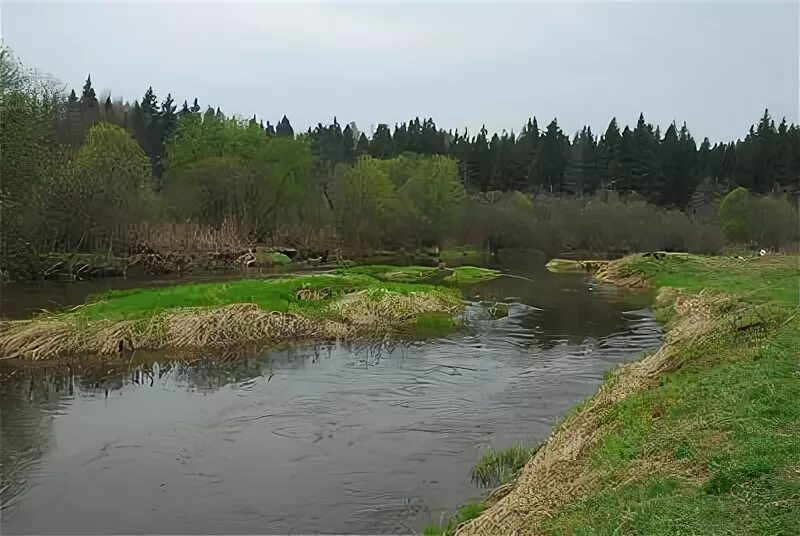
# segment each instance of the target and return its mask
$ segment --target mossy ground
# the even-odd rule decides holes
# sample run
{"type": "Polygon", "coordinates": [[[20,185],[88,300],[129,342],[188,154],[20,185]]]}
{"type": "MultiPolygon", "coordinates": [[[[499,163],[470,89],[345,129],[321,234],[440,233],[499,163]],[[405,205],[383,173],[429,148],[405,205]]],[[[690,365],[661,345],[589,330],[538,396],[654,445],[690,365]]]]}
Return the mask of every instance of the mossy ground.
{"type": "MultiPolygon", "coordinates": [[[[800,258],[776,255],[748,259],[671,254],[657,257],[638,255],[610,263],[607,272],[615,277],[642,277],[661,291],[658,314],[671,328],[679,323],[678,315],[691,314],[706,326],[693,337],[691,324],[670,331],[670,366],[655,383],[630,393],[597,414],[596,436],[573,463],[560,469],[564,477],[559,485],[571,487],[570,476],[582,479],[576,496],[530,517],[520,514],[517,519],[527,519],[525,534],[578,535],[623,534],[671,535],[676,534],[725,534],[760,535],[797,534],[800,526],[800,306],[800,258]],[[703,314],[687,313],[686,309],[700,303],[711,304],[703,314]]],[[[505,527],[499,509],[464,527],[458,534],[487,534],[505,527]]],[[[568,430],[593,405],[584,403],[585,409],[574,413],[559,427],[568,430]]],[[[526,486],[533,486],[547,475],[525,469],[526,486]]],[[[610,373],[607,386],[615,382],[618,374],[610,373]]],[[[547,467],[544,461],[532,467],[547,467]]]]}

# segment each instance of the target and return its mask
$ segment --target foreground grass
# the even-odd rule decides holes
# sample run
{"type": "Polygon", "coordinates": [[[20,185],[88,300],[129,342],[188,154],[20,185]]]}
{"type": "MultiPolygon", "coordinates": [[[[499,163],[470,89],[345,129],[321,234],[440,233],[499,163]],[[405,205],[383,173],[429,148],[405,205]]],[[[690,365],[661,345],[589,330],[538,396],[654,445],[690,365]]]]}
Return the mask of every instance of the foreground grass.
{"type": "Polygon", "coordinates": [[[627,534],[667,535],[676,534],[797,534],[800,521],[800,321],[798,294],[800,275],[798,257],[777,256],[748,259],[699,257],[690,255],[638,256],[612,262],[607,273],[615,277],[642,277],[661,290],[658,313],[670,329],[668,361],[654,381],[614,401],[615,383],[634,378],[623,369],[607,379],[605,404],[594,400],[565,421],[542,456],[558,460],[563,454],[559,446],[588,442],[577,458],[562,466],[549,465],[536,456],[512,495],[494,505],[487,515],[460,529],[459,534],[507,533],[524,525],[523,533],[562,535],[627,534]],[[696,320],[682,323],[676,309],[696,320]],[[499,514],[514,510],[514,522],[499,514]],[[544,496],[554,499],[549,504],[539,499],[544,496]],[[534,502],[521,503],[527,494],[534,502]]]}

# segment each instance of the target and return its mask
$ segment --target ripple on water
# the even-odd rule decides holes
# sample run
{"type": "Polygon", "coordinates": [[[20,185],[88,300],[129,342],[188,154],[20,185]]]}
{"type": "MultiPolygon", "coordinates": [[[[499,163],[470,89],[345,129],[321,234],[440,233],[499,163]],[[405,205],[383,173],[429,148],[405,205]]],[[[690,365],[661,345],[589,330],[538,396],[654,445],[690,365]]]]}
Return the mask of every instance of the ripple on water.
{"type": "Polygon", "coordinates": [[[480,307],[468,307],[465,330],[427,343],[324,345],[287,348],[235,361],[157,362],[135,366],[104,364],[78,369],[60,365],[0,369],[0,385],[3,533],[162,533],[301,532],[412,533],[481,491],[470,486],[469,470],[483,448],[522,442],[533,445],[547,436],[554,423],[577,401],[594,392],[609,366],[636,359],[660,345],[661,331],[650,312],[616,292],[588,290],[584,279],[556,279],[544,275],[479,287],[482,297],[499,301],[513,296],[509,317],[492,321],[480,307]]]}

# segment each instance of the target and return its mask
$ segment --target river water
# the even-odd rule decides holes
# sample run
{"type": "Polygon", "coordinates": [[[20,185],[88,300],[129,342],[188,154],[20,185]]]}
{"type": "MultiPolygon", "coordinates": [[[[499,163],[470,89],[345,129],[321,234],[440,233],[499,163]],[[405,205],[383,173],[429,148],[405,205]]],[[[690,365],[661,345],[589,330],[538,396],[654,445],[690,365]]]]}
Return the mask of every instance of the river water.
{"type": "Polygon", "coordinates": [[[513,301],[508,319],[491,320],[480,306],[468,307],[466,327],[457,333],[429,342],[308,345],[254,352],[237,360],[211,354],[188,361],[155,356],[129,363],[60,363],[13,366],[0,364],[1,534],[72,534],[167,533],[177,534],[276,533],[412,534],[483,492],[470,482],[470,469],[484,448],[541,442],[570,407],[596,390],[605,371],[616,364],[637,359],[660,344],[661,329],[647,308],[649,296],[593,285],[583,275],[553,275],[540,268],[527,267],[508,276],[466,289],[468,297],[513,301]]]}

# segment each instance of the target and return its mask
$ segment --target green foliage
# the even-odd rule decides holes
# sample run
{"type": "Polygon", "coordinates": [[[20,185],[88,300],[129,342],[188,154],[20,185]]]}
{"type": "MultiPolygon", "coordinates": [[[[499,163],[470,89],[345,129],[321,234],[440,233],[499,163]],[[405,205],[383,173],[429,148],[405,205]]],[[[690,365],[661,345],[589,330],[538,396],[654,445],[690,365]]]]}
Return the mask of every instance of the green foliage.
{"type": "Polygon", "coordinates": [[[46,182],[47,192],[44,196],[45,211],[52,231],[61,243],[68,247],[77,247],[82,241],[87,230],[91,230],[95,239],[109,239],[127,226],[147,218],[153,199],[150,183],[150,162],[134,139],[122,128],[106,123],[100,123],[89,129],[84,142],[75,155],[74,159],[66,163],[46,182]]]}
{"type": "Polygon", "coordinates": [[[371,157],[361,156],[353,167],[341,166],[337,168],[332,188],[333,192],[333,200],[338,226],[344,236],[348,236],[356,244],[375,244],[378,240],[397,217],[400,209],[400,200],[394,187],[379,163],[371,157]]]}
{"type": "Polygon", "coordinates": [[[727,239],[732,242],[746,243],[753,242],[761,246],[770,247],[777,247],[797,237],[797,213],[793,206],[784,198],[769,196],[754,198],[745,188],[739,187],[729,193],[723,200],[719,209],[719,220],[727,239]]]}
{"type": "Polygon", "coordinates": [[[484,127],[476,133],[443,131],[431,118],[415,118],[392,127],[381,123],[369,138],[350,122],[343,130],[336,118],[297,136],[286,115],[274,126],[255,117],[244,122],[211,107],[203,114],[197,100],[178,111],[171,93],[160,100],[151,86],[139,102],[99,101],[90,76],[82,89],[63,96],[57,82],[23,67],[4,46],[0,51],[0,139],[2,146],[0,208],[3,212],[0,270],[18,276],[36,274],[38,250],[107,252],[111,245],[122,256],[140,236],[129,224],[141,220],[156,227],[168,220],[188,220],[212,232],[224,226],[239,235],[238,242],[283,242],[321,250],[345,247],[347,255],[375,249],[419,248],[454,241],[487,248],[493,255],[505,248],[530,248],[557,255],[567,250],[602,252],[660,249],[714,252],[722,246],[719,228],[713,221],[722,188],[731,183],[749,189],[755,197],[730,201],[720,212],[731,240],[778,248],[797,240],[796,210],[780,197],[756,197],[772,192],[791,195],[796,188],[793,180],[800,172],[800,128],[783,120],[777,128],[767,110],[743,141],[732,144],[695,143],[686,125],[672,124],[663,135],[641,116],[633,129],[612,122],[599,138],[586,126],[570,141],[554,118],[541,132],[536,118],[528,119],[519,136],[505,132],[492,135],[484,127]],[[88,139],[87,132],[103,123],[128,131],[149,161],[148,189],[130,188],[131,150],[106,126],[103,140],[88,139]],[[117,167],[114,158],[121,158],[122,176],[103,172],[117,167]],[[99,183],[114,194],[88,194],[99,183]],[[102,158],[96,147],[117,147],[102,158]],[[582,199],[564,199],[564,194],[585,195],[582,199]],[[643,204],[644,199],[670,211],[643,204]]]}
{"type": "Polygon", "coordinates": [[[408,200],[421,224],[423,236],[440,242],[447,232],[452,230],[460,220],[466,199],[465,191],[458,177],[458,169],[455,160],[440,156],[432,156],[421,160],[413,175],[407,180],[400,190],[401,194],[408,200]]]}
{"type": "Polygon", "coordinates": [[[745,188],[739,187],[730,192],[723,200],[719,209],[719,220],[727,239],[731,241],[741,242],[745,242],[751,239],[753,235],[752,227],[753,225],[753,202],[749,193],[745,188]]]}
{"type": "Polygon", "coordinates": [[[53,173],[58,167],[59,160],[55,157],[59,152],[54,146],[53,116],[59,112],[61,95],[54,85],[40,80],[36,73],[25,68],[4,45],[0,50],[0,156],[0,253],[0,280],[4,279],[3,274],[14,275],[32,273],[35,269],[36,250],[42,238],[35,233],[41,215],[39,211],[43,177],[53,173]]]}
{"type": "Polygon", "coordinates": [[[236,222],[242,229],[259,234],[275,229],[280,222],[297,221],[300,217],[298,209],[311,193],[312,183],[313,159],[309,141],[288,136],[267,137],[257,123],[222,118],[207,113],[203,118],[193,114],[181,117],[173,135],[167,142],[167,169],[165,181],[165,196],[169,203],[178,208],[180,216],[197,218],[218,225],[225,220],[236,222]]]}

